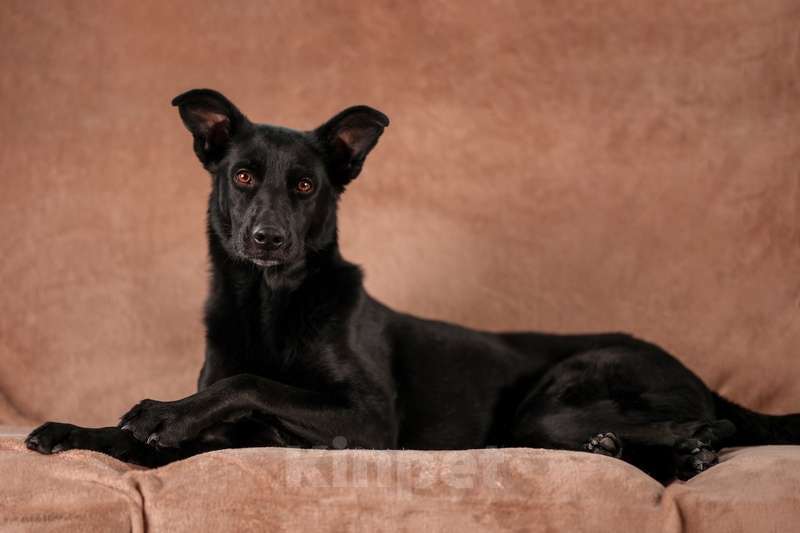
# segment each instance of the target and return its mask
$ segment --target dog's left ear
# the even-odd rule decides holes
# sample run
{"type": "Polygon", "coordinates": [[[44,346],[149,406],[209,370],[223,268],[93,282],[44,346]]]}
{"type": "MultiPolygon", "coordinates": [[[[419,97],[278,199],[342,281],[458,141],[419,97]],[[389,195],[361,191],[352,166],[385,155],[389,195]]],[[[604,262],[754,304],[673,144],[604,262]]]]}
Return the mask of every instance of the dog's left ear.
{"type": "Polygon", "coordinates": [[[365,158],[376,144],[383,131],[390,124],[387,116],[381,112],[368,106],[361,105],[348,108],[339,113],[313,132],[326,148],[330,164],[330,176],[335,185],[343,187],[358,176],[362,168],[365,158]]]}

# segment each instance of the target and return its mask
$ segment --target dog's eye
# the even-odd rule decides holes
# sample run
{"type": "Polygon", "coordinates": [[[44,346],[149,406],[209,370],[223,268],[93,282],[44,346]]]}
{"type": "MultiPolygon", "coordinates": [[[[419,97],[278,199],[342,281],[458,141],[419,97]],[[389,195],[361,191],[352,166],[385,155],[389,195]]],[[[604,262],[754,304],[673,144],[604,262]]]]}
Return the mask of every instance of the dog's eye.
{"type": "Polygon", "coordinates": [[[298,182],[296,186],[296,191],[302,194],[307,194],[311,193],[314,189],[314,184],[310,179],[306,178],[301,178],[298,182]]]}
{"type": "Polygon", "coordinates": [[[251,173],[245,170],[239,170],[234,174],[234,179],[238,184],[246,186],[250,186],[254,183],[254,179],[251,173]]]}

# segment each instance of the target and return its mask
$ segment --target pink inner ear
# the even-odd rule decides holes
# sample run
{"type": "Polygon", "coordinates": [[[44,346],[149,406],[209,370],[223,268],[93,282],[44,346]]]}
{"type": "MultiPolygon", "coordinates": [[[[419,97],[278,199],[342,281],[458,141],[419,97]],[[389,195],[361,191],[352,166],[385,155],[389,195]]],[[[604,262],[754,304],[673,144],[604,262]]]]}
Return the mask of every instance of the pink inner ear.
{"type": "Polygon", "coordinates": [[[341,141],[349,147],[352,148],[355,141],[355,136],[353,130],[347,129],[338,132],[338,136],[341,141]]]}
{"type": "Polygon", "coordinates": [[[193,110],[191,113],[193,118],[196,122],[198,131],[204,139],[204,144],[203,149],[207,151],[214,145],[219,145],[224,143],[227,139],[230,133],[229,128],[230,124],[230,120],[228,116],[224,114],[207,110],[193,110]]]}
{"type": "Polygon", "coordinates": [[[338,139],[348,147],[352,153],[356,153],[364,149],[370,140],[370,128],[345,128],[337,132],[338,139]]]}
{"type": "Polygon", "coordinates": [[[193,115],[197,118],[203,130],[209,131],[219,124],[228,121],[228,117],[226,115],[206,110],[200,111],[193,111],[193,115]]]}

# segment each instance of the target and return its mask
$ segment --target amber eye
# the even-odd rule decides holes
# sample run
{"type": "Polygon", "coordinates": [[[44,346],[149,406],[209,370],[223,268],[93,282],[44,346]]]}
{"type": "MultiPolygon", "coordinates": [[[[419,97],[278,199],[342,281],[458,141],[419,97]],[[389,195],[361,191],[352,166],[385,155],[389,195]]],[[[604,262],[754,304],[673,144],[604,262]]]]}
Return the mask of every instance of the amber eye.
{"type": "Polygon", "coordinates": [[[296,191],[302,194],[307,194],[311,193],[314,189],[314,184],[310,179],[306,178],[301,178],[298,182],[296,186],[296,191]]]}
{"type": "Polygon", "coordinates": [[[251,173],[245,170],[239,170],[234,174],[234,179],[238,184],[246,186],[250,186],[254,183],[254,179],[251,173]]]}

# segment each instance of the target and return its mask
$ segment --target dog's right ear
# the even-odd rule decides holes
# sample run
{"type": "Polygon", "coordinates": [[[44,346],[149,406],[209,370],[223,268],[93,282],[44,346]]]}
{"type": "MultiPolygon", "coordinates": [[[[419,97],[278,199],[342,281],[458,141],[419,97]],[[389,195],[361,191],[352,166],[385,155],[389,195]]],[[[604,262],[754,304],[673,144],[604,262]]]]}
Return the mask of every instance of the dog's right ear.
{"type": "Polygon", "coordinates": [[[208,168],[218,161],[224,156],[232,137],[243,128],[250,125],[249,120],[224,96],[219,92],[209,89],[193,89],[177,96],[172,101],[172,105],[178,107],[181,119],[194,138],[194,150],[204,167],[208,168]]]}

